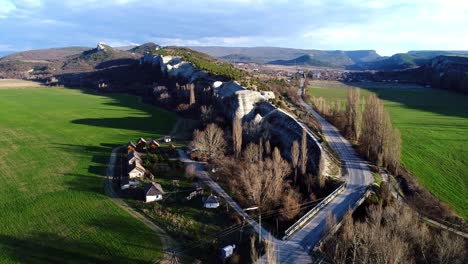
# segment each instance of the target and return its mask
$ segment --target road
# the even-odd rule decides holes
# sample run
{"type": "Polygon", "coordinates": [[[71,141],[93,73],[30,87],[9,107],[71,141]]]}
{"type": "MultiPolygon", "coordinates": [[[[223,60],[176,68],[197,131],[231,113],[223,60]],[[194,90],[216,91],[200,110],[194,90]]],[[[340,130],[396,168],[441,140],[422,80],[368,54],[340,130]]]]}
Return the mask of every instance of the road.
{"type": "Polygon", "coordinates": [[[352,207],[364,194],[368,185],[373,182],[373,178],[367,165],[368,163],[360,158],[354,150],[351,145],[339,132],[336,128],[323,118],[307,104],[303,101],[302,97],[304,79],[301,80],[301,88],[298,92],[298,96],[301,104],[306,110],[316,118],[321,125],[323,135],[330,146],[338,155],[343,164],[345,173],[344,178],[347,182],[347,188],[329,203],[325,208],[320,211],[307,223],[298,231],[291,236],[288,240],[280,242],[277,245],[280,263],[311,263],[310,257],[308,261],[304,259],[302,254],[297,254],[298,249],[308,253],[321,239],[325,224],[326,215],[328,211],[332,212],[338,220],[341,219],[348,209],[352,207]]]}

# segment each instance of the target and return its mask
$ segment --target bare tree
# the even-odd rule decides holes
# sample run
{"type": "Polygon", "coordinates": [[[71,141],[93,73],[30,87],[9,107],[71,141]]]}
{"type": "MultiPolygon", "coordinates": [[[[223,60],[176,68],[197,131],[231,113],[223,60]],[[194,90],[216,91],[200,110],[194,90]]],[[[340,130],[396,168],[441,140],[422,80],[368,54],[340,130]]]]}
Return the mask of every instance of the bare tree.
{"type": "Polygon", "coordinates": [[[282,158],[277,148],[275,148],[273,158],[268,158],[263,161],[260,161],[256,163],[246,163],[244,167],[239,169],[237,183],[239,188],[243,190],[245,198],[251,203],[260,207],[264,210],[274,207],[280,200],[279,198],[282,192],[282,188],[284,183],[284,178],[291,172],[290,167],[288,162],[282,158]]]}
{"type": "Polygon", "coordinates": [[[437,256],[437,263],[459,263],[461,264],[464,257],[464,243],[463,239],[457,236],[451,235],[446,231],[443,231],[437,238],[435,244],[435,249],[437,256]]]}
{"type": "Polygon", "coordinates": [[[267,264],[274,264],[278,263],[278,260],[277,247],[272,238],[270,236],[266,239],[265,244],[265,254],[267,262],[267,264]]]}
{"type": "Polygon", "coordinates": [[[189,105],[191,105],[195,104],[196,101],[195,96],[195,85],[193,83],[189,83],[191,84],[188,84],[190,92],[190,98],[189,105]]]}
{"type": "Polygon", "coordinates": [[[280,213],[281,213],[280,217],[284,220],[290,220],[295,218],[300,212],[300,194],[294,190],[290,190],[283,196],[282,201],[282,207],[280,213]]]}
{"type": "Polygon", "coordinates": [[[323,230],[323,237],[326,237],[333,234],[333,232],[337,224],[337,221],[335,216],[331,210],[328,210],[326,214],[325,223],[323,230]]]}
{"type": "Polygon", "coordinates": [[[270,155],[271,153],[271,145],[269,140],[268,139],[265,143],[265,153],[266,155],[270,155]]]}
{"type": "Polygon", "coordinates": [[[209,124],[204,131],[196,130],[194,131],[193,140],[190,145],[195,148],[196,148],[201,152],[207,155],[212,160],[217,157],[219,158],[224,155],[225,148],[224,131],[215,124],[209,124]]]}
{"type": "Polygon", "coordinates": [[[307,168],[308,155],[307,138],[307,134],[305,129],[304,128],[302,132],[301,151],[301,174],[304,175],[306,174],[307,168]]]}
{"type": "Polygon", "coordinates": [[[185,169],[185,174],[187,178],[191,179],[195,178],[196,174],[196,169],[195,165],[192,164],[188,166],[185,169]]]}
{"type": "Polygon", "coordinates": [[[232,129],[232,135],[234,151],[236,158],[239,158],[241,153],[242,147],[242,131],[243,133],[242,126],[242,122],[240,118],[236,116],[235,116],[233,120],[232,129]]]}
{"type": "Polygon", "coordinates": [[[299,155],[300,157],[299,145],[297,141],[294,141],[291,148],[291,159],[292,167],[294,171],[294,181],[296,184],[297,180],[297,171],[299,163],[299,155]]]}
{"type": "Polygon", "coordinates": [[[249,143],[243,152],[243,156],[245,161],[249,163],[255,163],[260,161],[261,160],[262,160],[261,152],[263,152],[263,148],[258,145],[253,143],[249,143]]]}
{"type": "Polygon", "coordinates": [[[351,88],[353,89],[348,89],[347,97],[346,112],[346,125],[350,131],[351,139],[354,140],[358,140],[359,138],[361,122],[360,105],[360,89],[356,88],[351,88]]]}
{"type": "Polygon", "coordinates": [[[397,175],[398,174],[398,170],[400,166],[401,154],[401,137],[400,133],[398,129],[392,129],[394,130],[390,130],[386,138],[384,148],[384,163],[387,168],[393,173],[397,175]]]}

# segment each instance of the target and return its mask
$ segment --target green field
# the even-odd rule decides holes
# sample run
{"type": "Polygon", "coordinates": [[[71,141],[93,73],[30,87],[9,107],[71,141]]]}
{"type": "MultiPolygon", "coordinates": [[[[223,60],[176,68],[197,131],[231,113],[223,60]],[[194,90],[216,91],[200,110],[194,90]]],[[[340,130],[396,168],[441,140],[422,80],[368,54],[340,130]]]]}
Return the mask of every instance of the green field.
{"type": "Polygon", "coordinates": [[[122,95],[95,95],[88,91],[41,88],[37,89],[9,90],[0,91],[0,248],[0,263],[29,263],[33,262],[56,263],[148,263],[163,255],[161,240],[149,229],[114,204],[103,192],[103,177],[111,148],[142,136],[153,137],[169,133],[175,121],[175,115],[141,103],[137,97],[122,95]]]}
{"type": "MultiPolygon", "coordinates": [[[[417,89],[370,89],[369,84],[365,84],[368,90],[362,90],[361,94],[365,95],[374,92],[385,102],[385,107],[390,113],[394,126],[400,129],[403,141],[402,158],[402,164],[413,173],[421,184],[437,197],[449,205],[461,216],[466,220],[468,219],[468,96],[460,94],[439,90],[421,88],[417,89]]],[[[319,82],[315,82],[313,88],[309,88],[309,95],[317,97],[322,97],[332,100],[345,100],[347,91],[344,86],[340,88],[315,88],[329,86],[325,81],[321,87],[319,82]]]]}

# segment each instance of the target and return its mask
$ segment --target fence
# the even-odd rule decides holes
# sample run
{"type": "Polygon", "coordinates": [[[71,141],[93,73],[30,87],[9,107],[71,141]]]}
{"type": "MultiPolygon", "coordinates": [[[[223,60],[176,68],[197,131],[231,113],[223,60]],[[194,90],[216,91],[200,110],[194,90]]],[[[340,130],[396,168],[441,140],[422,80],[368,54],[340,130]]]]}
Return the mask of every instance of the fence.
{"type": "Polygon", "coordinates": [[[344,183],[334,191],[312,209],[303,216],[290,227],[285,231],[285,235],[283,238],[283,240],[287,239],[292,234],[300,228],[309,220],[319,211],[324,207],[346,188],[346,183],[344,183]]]}

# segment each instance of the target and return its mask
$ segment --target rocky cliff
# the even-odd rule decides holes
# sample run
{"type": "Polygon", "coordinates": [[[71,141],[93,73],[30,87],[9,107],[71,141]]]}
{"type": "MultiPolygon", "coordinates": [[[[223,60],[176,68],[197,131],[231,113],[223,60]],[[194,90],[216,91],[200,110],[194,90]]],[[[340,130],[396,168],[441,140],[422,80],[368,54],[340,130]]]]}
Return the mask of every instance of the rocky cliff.
{"type": "MultiPolygon", "coordinates": [[[[218,109],[231,121],[236,116],[244,121],[249,121],[253,120],[269,133],[272,143],[280,148],[285,158],[290,159],[290,151],[293,141],[301,142],[302,132],[305,127],[302,123],[288,113],[276,107],[268,101],[275,98],[274,92],[256,91],[249,90],[234,81],[224,81],[216,76],[213,76],[206,72],[197,70],[191,63],[183,61],[178,57],[147,54],[141,59],[141,63],[151,64],[155,67],[160,70],[164,77],[170,79],[175,79],[181,83],[191,83],[197,85],[198,83],[209,84],[213,90],[213,100],[218,109]]],[[[320,162],[325,159],[325,155],[319,142],[310,131],[306,130],[308,139],[309,156],[308,169],[316,176],[319,172],[320,162]]]]}

